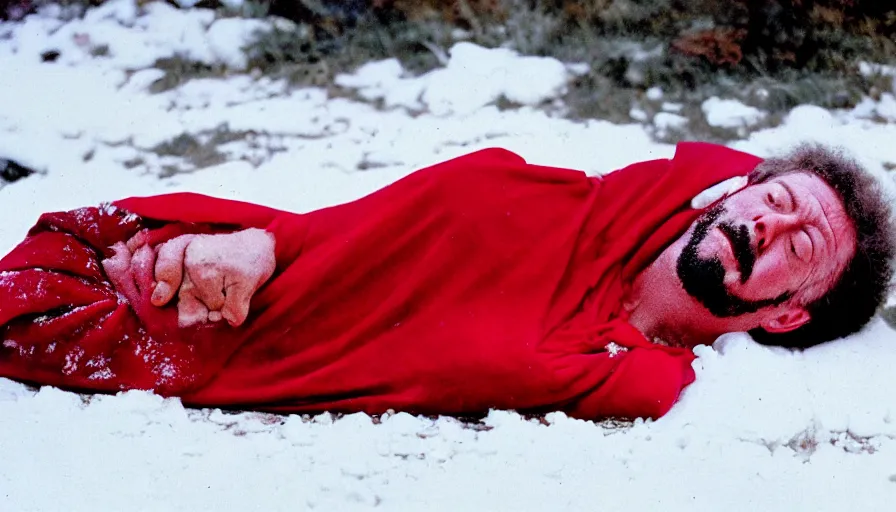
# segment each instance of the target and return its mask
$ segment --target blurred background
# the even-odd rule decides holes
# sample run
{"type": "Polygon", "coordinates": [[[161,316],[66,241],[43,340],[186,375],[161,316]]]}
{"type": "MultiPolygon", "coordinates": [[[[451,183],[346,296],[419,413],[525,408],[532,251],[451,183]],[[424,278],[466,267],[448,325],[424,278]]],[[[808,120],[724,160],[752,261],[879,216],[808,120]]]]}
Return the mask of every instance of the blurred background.
{"type": "MultiPolygon", "coordinates": [[[[280,18],[276,30],[261,33],[248,48],[250,69],[274,77],[287,77],[299,84],[326,85],[338,73],[349,71],[370,60],[398,57],[406,70],[422,73],[445,63],[448,48],[462,39],[487,47],[509,47],[525,55],[552,56],[561,61],[586,63],[588,71],[574,81],[563,99],[569,118],[600,118],[615,122],[641,122],[663,109],[689,119],[686,127],[673,126],[657,134],[663,143],[692,138],[722,142],[745,136],[744,127],[719,127],[706,123],[700,107],[705,99],[723,95],[770,113],[752,129],[772,127],[795,105],[812,104],[827,108],[851,108],[865,96],[875,99],[894,88],[892,73],[880,72],[868,63],[885,64],[896,61],[896,3],[877,0],[297,0],[167,0],[173,6],[213,8],[228,16],[280,18]]],[[[0,0],[0,17],[17,20],[47,3],[62,5],[76,16],[88,6],[104,4],[103,0],[0,0]]],[[[157,64],[169,73],[155,88],[174,87],[191,77],[213,75],[222,71],[184,58],[157,64]]]]}

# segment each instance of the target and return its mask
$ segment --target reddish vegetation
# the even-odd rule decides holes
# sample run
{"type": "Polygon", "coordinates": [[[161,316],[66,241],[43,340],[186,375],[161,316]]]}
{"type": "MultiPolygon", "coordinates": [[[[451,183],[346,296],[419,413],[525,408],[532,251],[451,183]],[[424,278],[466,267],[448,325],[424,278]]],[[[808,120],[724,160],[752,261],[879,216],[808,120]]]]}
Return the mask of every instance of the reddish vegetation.
{"type": "Polygon", "coordinates": [[[743,59],[742,42],[748,32],[744,29],[718,28],[683,35],[671,43],[672,48],[687,55],[702,57],[715,66],[735,66],[743,59]]]}

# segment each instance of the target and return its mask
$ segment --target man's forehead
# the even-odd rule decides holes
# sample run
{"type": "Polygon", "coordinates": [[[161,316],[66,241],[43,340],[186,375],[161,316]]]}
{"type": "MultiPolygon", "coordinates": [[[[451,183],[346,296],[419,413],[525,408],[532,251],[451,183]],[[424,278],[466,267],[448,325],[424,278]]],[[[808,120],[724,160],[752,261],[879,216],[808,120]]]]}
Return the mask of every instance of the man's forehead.
{"type": "Polygon", "coordinates": [[[757,182],[751,182],[741,189],[744,190],[756,189],[771,184],[778,184],[783,183],[803,188],[827,192],[835,199],[839,200],[839,196],[835,190],[823,179],[813,172],[798,170],[791,171],[769,177],[757,182]]]}
{"type": "Polygon", "coordinates": [[[783,182],[792,185],[808,188],[813,190],[822,191],[829,194],[839,202],[839,197],[832,187],[823,179],[813,172],[796,170],[791,172],[776,176],[769,181],[774,182],[783,182]]]}

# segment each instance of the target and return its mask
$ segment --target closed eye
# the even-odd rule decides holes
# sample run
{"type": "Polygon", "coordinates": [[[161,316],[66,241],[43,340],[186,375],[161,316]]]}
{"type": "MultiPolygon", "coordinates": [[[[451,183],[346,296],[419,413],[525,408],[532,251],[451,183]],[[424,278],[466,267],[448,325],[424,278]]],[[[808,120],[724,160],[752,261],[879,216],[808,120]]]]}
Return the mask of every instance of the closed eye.
{"type": "Polygon", "coordinates": [[[787,200],[787,204],[789,207],[789,211],[797,211],[799,206],[796,195],[790,186],[783,182],[778,182],[785,192],[787,200]]]}
{"type": "Polygon", "coordinates": [[[805,231],[801,231],[790,238],[790,251],[801,261],[807,263],[812,260],[814,252],[814,245],[810,236],[805,231]]]}

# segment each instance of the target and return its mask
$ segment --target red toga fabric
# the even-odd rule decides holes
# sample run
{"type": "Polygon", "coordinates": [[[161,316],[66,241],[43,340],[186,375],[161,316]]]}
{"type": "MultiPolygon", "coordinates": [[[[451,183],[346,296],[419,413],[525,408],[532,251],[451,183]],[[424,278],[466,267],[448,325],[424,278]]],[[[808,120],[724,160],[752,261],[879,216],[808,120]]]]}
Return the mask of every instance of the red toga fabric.
{"type": "Polygon", "coordinates": [[[491,408],[530,411],[562,410],[575,417],[660,417],[694,378],[691,350],[653,345],[624,320],[620,301],[633,277],[684,231],[699,213],[688,206],[694,195],[723,180],[750,172],[760,160],[754,156],[706,143],[682,143],[673,158],[637,163],[602,177],[590,177],[579,171],[528,164],[515,154],[499,149],[481,151],[420,170],[360,200],[303,214],[192,194],[176,194],[123,200],[107,206],[43,215],[23,243],[0,261],[0,376],[81,391],[108,392],[137,388],[180,397],[185,404],[284,412],[345,411],[383,412],[389,409],[428,414],[478,414],[491,408]],[[148,228],[154,245],[186,232],[225,231],[252,227],[264,228],[276,236],[277,271],[255,296],[248,321],[238,329],[220,324],[178,329],[176,307],[155,308],[149,304],[149,283],[138,281],[134,290],[116,290],[105,275],[99,261],[111,255],[110,246],[148,228]]]}

